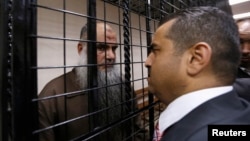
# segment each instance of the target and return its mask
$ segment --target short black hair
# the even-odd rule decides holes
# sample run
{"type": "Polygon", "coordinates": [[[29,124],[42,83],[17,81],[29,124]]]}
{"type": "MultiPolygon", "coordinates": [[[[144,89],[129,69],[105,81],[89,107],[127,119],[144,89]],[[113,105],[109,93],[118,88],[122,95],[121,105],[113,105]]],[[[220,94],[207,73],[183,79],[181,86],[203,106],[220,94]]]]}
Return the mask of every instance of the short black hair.
{"type": "Polygon", "coordinates": [[[212,64],[214,72],[219,76],[227,77],[230,79],[235,78],[237,73],[237,68],[239,64],[240,60],[240,50],[239,35],[237,26],[232,16],[216,7],[204,6],[199,7],[193,7],[181,10],[175,13],[166,16],[159,24],[160,26],[171,20],[174,20],[174,22],[168,31],[166,31],[166,37],[170,38],[173,42],[175,46],[177,53],[182,53],[190,47],[195,44],[199,42],[205,42],[211,46],[212,52],[212,64]]]}

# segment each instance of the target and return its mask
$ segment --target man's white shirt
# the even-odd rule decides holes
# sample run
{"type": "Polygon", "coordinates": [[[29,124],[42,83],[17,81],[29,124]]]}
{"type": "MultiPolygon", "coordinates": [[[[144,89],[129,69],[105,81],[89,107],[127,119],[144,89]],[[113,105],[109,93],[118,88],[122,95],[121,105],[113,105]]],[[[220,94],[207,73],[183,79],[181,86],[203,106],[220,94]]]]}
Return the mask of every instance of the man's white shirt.
{"type": "Polygon", "coordinates": [[[168,105],[164,111],[160,114],[159,121],[159,129],[160,133],[163,133],[165,129],[166,129],[183,118],[183,117],[189,113],[194,109],[203,103],[204,103],[209,100],[218,96],[225,94],[233,89],[233,87],[231,86],[225,86],[221,87],[217,87],[205,89],[200,90],[188,93],[181,96],[176,99],[168,105]]]}

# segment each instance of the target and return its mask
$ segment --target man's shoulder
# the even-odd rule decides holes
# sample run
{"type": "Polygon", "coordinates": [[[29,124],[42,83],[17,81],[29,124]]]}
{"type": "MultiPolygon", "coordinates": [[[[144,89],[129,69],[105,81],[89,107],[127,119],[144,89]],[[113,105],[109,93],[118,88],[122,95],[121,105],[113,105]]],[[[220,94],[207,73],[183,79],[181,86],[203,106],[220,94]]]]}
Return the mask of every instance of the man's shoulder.
{"type": "Polygon", "coordinates": [[[210,113],[212,113],[215,115],[214,116],[210,118],[213,118],[217,120],[211,123],[220,124],[250,124],[250,103],[244,99],[240,98],[236,90],[232,90],[226,94],[224,94],[215,98],[211,100],[207,107],[208,108],[210,108],[210,113]]]}
{"type": "Polygon", "coordinates": [[[53,94],[57,94],[59,92],[57,91],[61,91],[58,89],[62,89],[63,91],[63,87],[64,89],[66,83],[72,83],[70,82],[72,79],[76,79],[71,77],[74,77],[74,73],[75,72],[71,71],[69,72],[68,72],[57,77],[49,81],[44,87],[39,95],[45,95],[49,94],[49,95],[53,94]]]}
{"type": "Polygon", "coordinates": [[[68,80],[71,76],[72,78],[72,75],[73,71],[69,71],[71,72],[68,72],[64,74],[62,74],[54,78],[47,83],[47,85],[59,84],[63,84],[66,79],[67,82],[67,78],[68,80]]]}
{"type": "Polygon", "coordinates": [[[250,86],[250,78],[237,78],[234,85],[241,85],[246,86],[250,86]]]}

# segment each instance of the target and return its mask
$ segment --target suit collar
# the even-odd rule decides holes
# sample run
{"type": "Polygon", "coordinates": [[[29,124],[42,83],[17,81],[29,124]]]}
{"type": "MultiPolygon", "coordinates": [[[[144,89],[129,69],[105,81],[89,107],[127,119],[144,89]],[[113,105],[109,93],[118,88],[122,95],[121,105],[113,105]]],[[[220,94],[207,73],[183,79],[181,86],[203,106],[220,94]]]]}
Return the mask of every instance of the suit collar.
{"type": "Polygon", "coordinates": [[[185,94],[181,96],[169,104],[165,110],[161,113],[159,120],[159,128],[161,133],[167,128],[176,122],[177,122],[194,109],[203,103],[213,98],[224,94],[232,90],[232,86],[225,86],[223,87],[219,87],[204,89],[200,90],[185,94]]]}
{"type": "MultiPolygon", "coordinates": [[[[170,141],[183,141],[187,139],[195,133],[202,129],[207,128],[207,125],[219,123],[223,123],[223,122],[227,123],[226,119],[229,117],[230,120],[230,116],[239,115],[239,110],[239,109],[243,110],[241,111],[242,112],[247,109],[249,110],[249,107],[244,107],[241,100],[238,97],[235,91],[233,89],[233,91],[212,99],[204,103],[198,107],[196,108],[183,118],[168,129],[167,130],[163,138],[163,140],[170,141]],[[180,133],[182,135],[177,135],[176,133],[180,133]]],[[[206,136],[207,134],[203,135],[206,136]]]]}

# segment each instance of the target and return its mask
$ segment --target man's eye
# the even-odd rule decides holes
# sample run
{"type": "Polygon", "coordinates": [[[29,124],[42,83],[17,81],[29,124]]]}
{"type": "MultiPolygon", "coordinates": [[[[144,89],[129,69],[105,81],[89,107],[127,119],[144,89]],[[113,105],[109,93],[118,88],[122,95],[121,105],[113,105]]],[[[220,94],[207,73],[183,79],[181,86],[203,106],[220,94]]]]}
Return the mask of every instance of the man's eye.
{"type": "Polygon", "coordinates": [[[103,47],[99,47],[98,50],[103,51],[105,51],[105,48],[103,47]]]}
{"type": "Polygon", "coordinates": [[[157,49],[153,47],[151,49],[152,52],[155,52],[157,49]]]}
{"type": "Polygon", "coordinates": [[[107,46],[100,45],[96,47],[98,48],[97,49],[100,51],[105,51],[106,47],[107,46]]]}
{"type": "Polygon", "coordinates": [[[250,43],[250,39],[240,39],[240,44],[248,43],[249,44],[250,43]]]}
{"type": "Polygon", "coordinates": [[[157,50],[155,45],[153,43],[149,48],[150,51],[155,52],[153,51],[157,50]]]}

